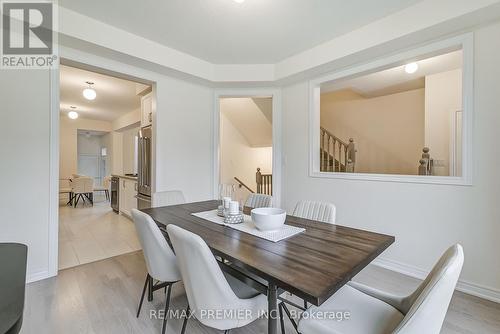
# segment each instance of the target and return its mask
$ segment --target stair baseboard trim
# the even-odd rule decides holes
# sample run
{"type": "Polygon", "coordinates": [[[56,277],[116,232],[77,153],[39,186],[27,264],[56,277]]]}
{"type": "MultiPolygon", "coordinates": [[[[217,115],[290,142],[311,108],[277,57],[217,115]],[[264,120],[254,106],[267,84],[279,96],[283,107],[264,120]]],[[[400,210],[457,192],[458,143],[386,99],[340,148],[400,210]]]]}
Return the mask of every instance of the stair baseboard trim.
{"type": "MultiPolygon", "coordinates": [[[[372,264],[398,273],[421,280],[425,279],[429,272],[417,267],[409,265],[396,261],[384,258],[377,258],[372,263],[372,264]]],[[[494,302],[500,303],[500,290],[487,287],[460,279],[457,284],[456,290],[474,296],[494,302]]]]}

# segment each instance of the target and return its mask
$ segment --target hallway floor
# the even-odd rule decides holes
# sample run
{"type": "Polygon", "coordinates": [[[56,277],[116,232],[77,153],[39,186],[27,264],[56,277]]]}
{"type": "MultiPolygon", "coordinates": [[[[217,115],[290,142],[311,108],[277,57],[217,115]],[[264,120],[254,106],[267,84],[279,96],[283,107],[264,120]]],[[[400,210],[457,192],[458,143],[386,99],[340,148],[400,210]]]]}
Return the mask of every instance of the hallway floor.
{"type": "Polygon", "coordinates": [[[80,202],[76,208],[72,207],[66,205],[67,200],[61,199],[59,210],[59,270],[64,269],[87,263],[96,261],[131,252],[142,249],[137,238],[135,228],[132,221],[121,214],[119,215],[113,212],[108,201],[105,200],[104,196],[96,196],[94,206],[90,206],[87,201],[84,207],[80,202]]]}

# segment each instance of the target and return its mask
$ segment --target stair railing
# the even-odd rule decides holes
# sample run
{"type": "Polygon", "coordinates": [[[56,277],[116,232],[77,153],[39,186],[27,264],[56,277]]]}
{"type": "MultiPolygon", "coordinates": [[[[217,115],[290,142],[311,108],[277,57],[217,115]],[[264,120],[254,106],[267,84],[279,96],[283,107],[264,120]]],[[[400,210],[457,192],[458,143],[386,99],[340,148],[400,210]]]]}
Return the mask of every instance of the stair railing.
{"type": "Polygon", "coordinates": [[[272,174],[262,174],[260,168],[257,168],[256,177],[257,189],[257,193],[262,194],[272,195],[272,174]]]}
{"type": "Polygon", "coordinates": [[[348,172],[353,173],[355,169],[356,157],[356,150],[353,137],[349,139],[349,144],[340,139],[324,128],[320,126],[320,171],[325,172],[348,172]]]}
{"type": "Polygon", "coordinates": [[[243,182],[237,177],[234,177],[234,178],[237,182],[238,183],[238,187],[240,188],[244,187],[246,189],[251,193],[255,193],[254,191],[243,182]]]}

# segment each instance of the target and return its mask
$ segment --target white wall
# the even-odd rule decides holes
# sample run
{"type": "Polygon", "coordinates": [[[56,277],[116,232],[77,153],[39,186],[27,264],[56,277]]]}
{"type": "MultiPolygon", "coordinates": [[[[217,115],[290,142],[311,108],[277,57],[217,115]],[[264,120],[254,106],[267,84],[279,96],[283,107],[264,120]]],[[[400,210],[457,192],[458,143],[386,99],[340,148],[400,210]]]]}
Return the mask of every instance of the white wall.
{"type": "MultiPolygon", "coordinates": [[[[213,185],[212,181],[213,171],[213,110],[214,92],[213,88],[164,75],[138,67],[116,61],[107,57],[97,56],[83,51],[61,46],[60,51],[62,57],[78,62],[149,81],[153,84],[153,92],[156,96],[156,100],[153,104],[153,135],[155,139],[153,170],[156,180],[152,190],[157,192],[175,189],[181,189],[189,201],[208,199],[213,197],[213,185]]],[[[119,174],[115,167],[113,172],[119,174]]]]}
{"type": "Polygon", "coordinates": [[[110,171],[108,163],[111,158],[108,154],[104,160],[101,156],[101,151],[104,146],[107,151],[107,142],[104,138],[104,135],[92,135],[88,136],[85,134],[78,134],[77,139],[77,150],[78,170],[78,174],[96,177],[94,185],[102,185],[102,178],[108,175],[110,171]],[[82,164],[82,155],[98,157],[97,158],[96,164],[89,164],[88,157],[85,157],[82,164]],[[101,175],[102,168],[106,168],[102,171],[105,172],[101,175]]]}
{"type": "Polygon", "coordinates": [[[112,121],[112,127],[114,131],[122,130],[123,129],[132,126],[140,126],[141,118],[141,110],[139,107],[139,109],[131,111],[116,119],[112,121]]]}
{"type": "Polygon", "coordinates": [[[102,143],[103,146],[106,147],[106,154],[107,154],[105,158],[106,164],[106,172],[108,175],[112,174],[113,168],[113,148],[112,135],[112,131],[111,133],[107,133],[103,135],[101,139],[102,143]]]}
{"type": "Polygon", "coordinates": [[[123,173],[136,173],[137,171],[135,168],[135,161],[137,153],[135,149],[135,138],[138,134],[138,133],[140,127],[135,127],[122,132],[122,138],[123,142],[122,147],[122,152],[123,164],[122,162],[123,169],[123,173]]]}
{"type": "Polygon", "coordinates": [[[62,115],[60,117],[60,141],[59,150],[60,154],[59,157],[59,175],[61,179],[69,178],[73,174],[77,173],[77,147],[78,143],[77,138],[77,133],[78,129],[85,130],[103,131],[108,132],[112,130],[112,127],[110,122],[80,118],[74,120],[62,115]]]}
{"type": "MultiPolygon", "coordinates": [[[[473,186],[436,185],[312,178],[308,177],[308,82],[302,82],[283,88],[284,193],[285,207],[290,211],[298,200],[304,198],[333,201],[338,207],[338,219],[340,224],[364,228],[395,235],[398,241],[382,256],[407,265],[427,270],[446,247],[459,240],[465,247],[466,259],[462,279],[478,285],[500,290],[500,244],[497,239],[500,234],[500,208],[497,203],[500,196],[500,179],[498,172],[500,157],[496,143],[500,121],[500,95],[498,89],[500,82],[500,69],[497,65],[500,48],[500,23],[478,29],[475,42],[475,121],[474,138],[475,174],[473,186]]],[[[0,71],[0,93],[2,103],[0,129],[0,156],[9,158],[9,162],[1,164],[1,184],[9,190],[0,194],[0,240],[24,242],[29,245],[28,276],[32,279],[46,277],[49,266],[49,200],[47,193],[49,187],[50,87],[48,71],[30,70],[10,71],[0,71]]],[[[189,201],[211,198],[212,192],[212,133],[213,89],[183,81],[97,57],[64,50],[64,56],[87,63],[155,81],[158,98],[156,118],[156,190],[183,189],[189,201]]]]}
{"type": "Polygon", "coordinates": [[[348,144],[349,138],[353,138],[357,149],[355,171],[363,173],[399,174],[414,175],[418,174],[418,168],[424,142],[424,89],[418,89],[371,98],[366,98],[349,90],[321,94],[321,125],[333,134],[348,144]]]}
{"type": "Polygon", "coordinates": [[[268,147],[272,146],[272,98],[259,98],[237,97],[228,97],[219,99],[220,108],[221,112],[225,114],[226,119],[230,121],[238,130],[250,146],[255,147],[268,147]]]}
{"type": "Polygon", "coordinates": [[[20,242],[28,245],[28,278],[38,278],[46,276],[49,264],[48,253],[49,233],[49,131],[50,111],[49,72],[44,70],[0,70],[0,154],[2,158],[0,166],[0,182],[6,191],[0,192],[0,242],[20,242]]]}
{"type": "MultiPolygon", "coordinates": [[[[8,163],[1,163],[1,183],[10,190],[0,195],[0,240],[23,242],[29,245],[28,271],[27,276],[29,281],[45,278],[54,273],[57,267],[49,256],[49,249],[56,249],[57,239],[50,240],[49,230],[53,229],[49,221],[50,198],[48,194],[49,188],[49,158],[51,106],[50,76],[48,71],[36,70],[0,70],[0,94],[2,105],[0,109],[0,152],[2,157],[9,157],[8,163]]],[[[157,103],[156,124],[156,190],[182,189],[190,201],[212,198],[212,129],[213,89],[164,76],[156,73],[78,51],[61,47],[61,56],[70,59],[156,82],[157,103]]],[[[113,154],[118,156],[121,140],[114,140],[113,154]]],[[[71,174],[71,170],[76,170],[76,166],[61,170],[61,175],[71,174]]],[[[114,166],[114,172],[121,172],[114,166]]],[[[122,134],[114,132],[118,138],[122,134]]],[[[76,152],[76,134],[74,145],[76,152]]]]}
{"type": "Polygon", "coordinates": [[[133,134],[137,134],[140,122],[140,110],[134,110],[111,122],[81,118],[74,120],[70,119],[64,115],[61,115],[60,122],[60,178],[67,178],[77,171],[77,129],[110,132],[103,136],[103,141],[107,142],[108,152],[108,171],[113,174],[133,173],[134,157],[133,134]],[[115,131],[120,129],[120,133],[115,131]]]}
{"type": "Polygon", "coordinates": [[[156,136],[156,145],[155,149],[156,161],[156,183],[155,192],[178,189],[183,191],[188,201],[196,201],[209,199],[213,197],[213,186],[212,182],[213,168],[213,136],[212,132],[213,122],[213,89],[196,84],[168,77],[151,74],[151,78],[156,80],[157,103],[156,110],[154,114],[155,126],[153,130],[156,136]]]}
{"type": "Polygon", "coordinates": [[[500,197],[500,176],[497,169],[500,164],[497,140],[500,121],[500,95],[498,89],[500,85],[500,68],[497,63],[500,50],[500,23],[478,29],[475,34],[474,131],[474,172],[473,186],[439,185],[315,178],[309,177],[309,140],[308,135],[309,87],[306,81],[283,88],[284,140],[284,152],[286,163],[284,182],[285,205],[287,210],[292,210],[297,201],[303,199],[330,201],[337,205],[339,224],[396,235],[396,242],[381,256],[409,267],[429,270],[434,262],[447,247],[456,242],[462,243],[465,250],[465,264],[461,279],[475,286],[485,287],[500,297],[500,244],[497,239],[500,234],[500,207],[497,202],[500,197]]]}
{"type": "Polygon", "coordinates": [[[123,166],[123,137],[122,133],[114,131],[110,133],[111,149],[111,155],[112,159],[111,168],[111,174],[119,175],[124,173],[123,166]]]}
{"type": "Polygon", "coordinates": [[[425,146],[430,148],[430,153],[435,162],[434,175],[449,175],[451,126],[452,114],[457,111],[462,110],[462,70],[458,69],[432,75],[426,76],[425,83],[425,146]]]}
{"type": "Polygon", "coordinates": [[[77,154],[90,154],[95,155],[100,154],[101,150],[101,148],[103,145],[102,140],[102,136],[98,136],[94,135],[88,136],[88,138],[86,134],[78,134],[77,139],[77,154]]]}
{"type": "MultiPolygon", "coordinates": [[[[221,164],[220,168],[221,178],[221,183],[228,184],[237,184],[233,177],[237,177],[255,192],[256,190],[256,170],[259,166],[263,174],[272,173],[272,147],[251,147],[250,144],[229,119],[225,115],[222,111],[221,116],[221,164]]],[[[249,193],[246,189],[237,187],[235,199],[240,200],[245,200],[249,193]]]]}

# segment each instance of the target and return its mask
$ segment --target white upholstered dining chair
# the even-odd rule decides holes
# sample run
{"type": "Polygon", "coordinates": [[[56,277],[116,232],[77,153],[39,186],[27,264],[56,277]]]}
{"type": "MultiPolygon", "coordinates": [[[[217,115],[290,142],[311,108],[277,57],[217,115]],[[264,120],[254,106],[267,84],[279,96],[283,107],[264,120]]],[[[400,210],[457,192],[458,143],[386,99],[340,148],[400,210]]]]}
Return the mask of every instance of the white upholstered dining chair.
{"type": "Polygon", "coordinates": [[[167,288],[167,293],[165,306],[165,310],[162,328],[162,333],[165,333],[171,294],[172,285],[182,279],[177,264],[177,260],[175,255],[157,225],[150,216],[136,209],[131,209],[132,216],[143,252],[148,272],[146,278],[137,312],[137,317],[139,317],[146,290],[148,288],[148,300],[152,301],[153,292],[159,289],[167,288]],[[153,280],[157,281],[156,285],[153,280]]]}
{"type": "Polygon", "coordinates": [[[250,194],[246,201],[244,206],[250,208],[254,209],[252,208],[271,207],[272,205],[272,196],[264,194],[259,194],[253,193],[251,194],[250,194]]]}
{"type": "MultiPolygon", "coordinates": [[[[336,208],[333,204],[325,202],[311,201],[307,201],[303,200],[298,202],[293,212],[292,216],[313,220],[319,221],[332,224],[335,224],[336,218],[336,208]]],[[[304,301],[304,308],[308,307],[307,301],[304,301]]],[[[283,307],[286,309],[286,306],[283,307]]]]}
{"type": "Polygon", "coordinates": [[[336,208],[334,204],[324,202],[312,201],[299,201],[296,206],[294,210],[292,215],[297,217],[324,222],[328,223],[335,224],[336,218],[336,208]]]}
{"type": "Polygon", "coordinates": [[[111,180],[111,176],[107,176],[103,178],[103,182],[102,186],[95,186],[94,188],[94,192],[98,192],[101,191],[105,193],[106,200],[110,201],[109,191],[110,189],[111,180]]]}
{"type": "Polygon", "coordinates": [[[298,329],[301,334],[384,334],[388,333],[399,334],[439,334],[463,265],[464,256],[462,247],[458,244],[449,248],[438,261],[429,275],[412,294],[403,297],[394,295],[354,282],[341,288],[338,292],[319,307],[310,307],[299,324],[298,329]],[[320,312],[329,312],[349,309],[351,319],[342,321],[322,319],[312,319],[307,316],[320,312]]]}
{"type": "MultiPolygon", "coordinates": [[[[168,234],[178,259],[178,263],[188,300],[188,309],[187,314],[191,314],[204,325],[215,329],[222,330],[227,333],[232,329],[242,327],[252,322],[267,309],[267,298],[255,290],[229,275],[223,273],[208,246],[199,236],[170,223],[167,227],[168,234]],[[207,312],[214,312],[214,314],[221,314],[224,316],[207,316],[207,312]]],[[[188,317],[186,317],[183,325],[181,334],[185,333],[188,317]]]]}
{"type": "Polygon", "coordinates": [[[73,196],[72,192],[72,188],[70,184],[70,179],[59,179],[59,195],[66,194],[68,194],[68,200],[67,204],[71,205],[72,201],[72,196],[73,196]]]}
{"type": "Polygon", "coordinates": [[[84,203],[86,197],[93,205],[93,187],[94,181],[92,178],[84,176],[74,178],[71,183],[74,203],[75,208],[81,198],[84,203]]]}

